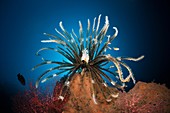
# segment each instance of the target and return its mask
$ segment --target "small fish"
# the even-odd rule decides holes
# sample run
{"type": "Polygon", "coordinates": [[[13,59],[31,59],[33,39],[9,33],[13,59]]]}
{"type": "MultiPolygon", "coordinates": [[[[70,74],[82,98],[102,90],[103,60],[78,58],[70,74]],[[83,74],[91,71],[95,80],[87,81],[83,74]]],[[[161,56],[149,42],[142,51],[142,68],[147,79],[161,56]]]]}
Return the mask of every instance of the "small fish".
{"type": "Polygon", "coordinates": [[[24,76],[19,73],[17,75],[19,82],[23,85],[25,85],[25,80],[24,76]]]}

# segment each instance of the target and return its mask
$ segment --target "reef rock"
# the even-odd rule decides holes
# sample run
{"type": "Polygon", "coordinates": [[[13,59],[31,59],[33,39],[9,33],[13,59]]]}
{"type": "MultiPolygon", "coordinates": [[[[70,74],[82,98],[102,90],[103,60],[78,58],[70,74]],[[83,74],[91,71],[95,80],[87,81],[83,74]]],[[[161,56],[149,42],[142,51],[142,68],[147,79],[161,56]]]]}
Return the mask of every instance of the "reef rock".
{"type": "Polygon", "coordinates": [[[133,89],[132,89],[128,92],[120,92],[119,97],[114,99],[110,102],[105,102],[101,95],[102,94],[98,94],[98,99],[99,97],[101,101],[96,104],[95,104],[91,95],[91,82],[87,76],[82,77],[80,74],[76,74],[70,86],[70,96],[68,102],[64,105],[64,109],[63,113],[144,113],[148,112],[149,113],[170,113],[170,91],[165,85],[161,85],[156,83],[153,83],[137,82],[133,89]]]}
{"type": "Polygon", "coordinates": [[[147,83],[139,81],[129,92],[125,93],[120,93],[119,97],[115,102],[116,108],[119,110],[116,110],[121,112],[127,113],[170,113],[170,89],[168,89],[165,85],[161,85],[156,83],[147,83]]]}
{"type": "MultiPolygon", "coordinates": [[[[64,78],[57,82],[53,92],[54,92],[53,95],[47,95],[38,91],[35,87],[30,87],[30,90],[26,90],[24,93],[20,94],[20,93],[13,97],[13,111],[17,113],[72,113],[170,113],[170,89],[168,89],[165,85],[161,85],[153,82],[149,83],[141,82],[142,81],[137,82],[135,86],[128,92],[121,92],[119,91],[119,95],[117,98],[112,98],[112,102],[107,102],[103,97],[101,93],[100,93],[97,88],[97,98],[96,96],[97,105],[94,101],[91,95],[91,90],[92,86],[91,81],[87,74],[85,77],[79,74],[75,74],[72,81],[70,84],[70,88],[69,92],[62,101],[57,97],[59,97],[59,93],[61,90],[61,88],[64,84],[65,79],[64,78]]],[[[118,91],[112,88],[110,89],[115,90],[116,94],[118,91]]]]}
{"type": "Polygon", "coordinates": [[[97,100],[96,98],[97,104],[94,101],[91,95],[92,95],[91,92],[92,85],[90,80],[87,74],[83,78],[83,76],[77,73],[73,79],[72,84],[70,86],[70,93],[71,93],[68,101],[65,105],[64,113],[111,113],[114,106],[114,103],[112,102],[106,102],[102,96],[102,94],[98,93],[97,96],[97,100]],[[98,102],[99,101],[101,102],[98,102]]]}

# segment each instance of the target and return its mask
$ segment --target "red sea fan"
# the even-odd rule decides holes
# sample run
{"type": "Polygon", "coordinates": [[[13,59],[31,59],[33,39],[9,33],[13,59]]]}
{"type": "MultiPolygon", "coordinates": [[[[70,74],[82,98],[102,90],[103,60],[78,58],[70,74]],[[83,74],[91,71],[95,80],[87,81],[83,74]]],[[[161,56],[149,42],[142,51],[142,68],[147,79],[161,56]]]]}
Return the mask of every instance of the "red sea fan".
{"type": "Polygon", "coordinates": [[[30,84],[30,89],[25,91],[24,93],[19,93],[15,96],[13,98],[13,111],[17,113],[60,113],[62,112],[64,108],[64,104],[68,101],[69,95],[69,94],[66,95],[63,101],[60,101],[62,100],[58,98],[59,94],[59,90],[60,92],[62,85],[63,87],[63,83],[61,81],[56,83],[56,87],[55,87],[53,95],[48,94],[46,95],[45,95],[37,90],[36,88],[31,85],[30,84]]]}

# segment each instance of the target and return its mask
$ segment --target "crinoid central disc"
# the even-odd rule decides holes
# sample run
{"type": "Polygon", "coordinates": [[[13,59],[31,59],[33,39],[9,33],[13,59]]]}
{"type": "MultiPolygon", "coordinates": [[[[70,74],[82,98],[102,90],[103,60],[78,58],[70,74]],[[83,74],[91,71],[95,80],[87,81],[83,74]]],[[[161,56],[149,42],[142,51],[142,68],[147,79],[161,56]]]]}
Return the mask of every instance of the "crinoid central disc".
{"type": "Polygon", "coordinates": [[[89,54],[87,53],[89,53],[87,49],[85,48],[82,52],[82,54],[81,61],[85,61],[87,64],[89,61],[89,54]]]}

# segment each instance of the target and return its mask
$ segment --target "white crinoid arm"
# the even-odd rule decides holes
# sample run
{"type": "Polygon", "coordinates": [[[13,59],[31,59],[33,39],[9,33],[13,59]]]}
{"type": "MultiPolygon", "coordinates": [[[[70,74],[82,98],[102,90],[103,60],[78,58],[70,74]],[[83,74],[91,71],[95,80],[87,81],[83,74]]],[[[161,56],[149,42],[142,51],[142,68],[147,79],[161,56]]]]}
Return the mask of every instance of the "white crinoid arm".
{"type": "Polygon", "coordinates": [[[41,40],[42,43],[49,43],[53,42],[58,44],[62,44],[65,45],[65,42],[60,40],[55,40],[49,39],[51,40],[41,40]]]}
{"type": "Polygon", "coordinates": [[[95,95],[94,92],[92,97],[95,104],[97,104],[96,97],[95,99],[95,95]]]}

